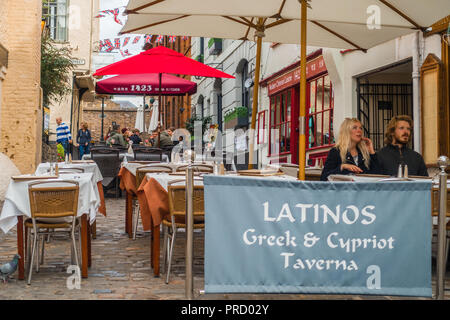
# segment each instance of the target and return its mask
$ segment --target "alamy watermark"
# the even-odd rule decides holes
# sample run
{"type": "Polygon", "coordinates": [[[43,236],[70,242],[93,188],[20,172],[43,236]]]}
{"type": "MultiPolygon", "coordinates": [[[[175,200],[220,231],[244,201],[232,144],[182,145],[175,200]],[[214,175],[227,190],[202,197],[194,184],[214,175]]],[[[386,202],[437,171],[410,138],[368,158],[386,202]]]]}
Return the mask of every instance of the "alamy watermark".
{"type": "Polygon", "coordinates": [[[66,279],[66,287],[70,290],[77,289],[81,289],[81,272],[79,266],[75,265],[70,265],[67,270],[67,273],[71,275],[66,279]]]}

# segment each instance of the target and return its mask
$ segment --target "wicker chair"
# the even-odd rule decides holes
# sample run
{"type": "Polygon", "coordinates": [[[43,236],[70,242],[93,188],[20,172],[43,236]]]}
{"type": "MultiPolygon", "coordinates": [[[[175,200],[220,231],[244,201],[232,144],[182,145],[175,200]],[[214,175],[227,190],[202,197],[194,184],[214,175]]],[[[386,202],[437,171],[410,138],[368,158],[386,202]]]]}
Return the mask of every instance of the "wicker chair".
{"type": "MultiPolygon", "coordinates": [[[[136,190],[138,189],[141,183],[144,178],[146,173],[163,172],[170,173],[174,172],[170,166],[161,164],[162,165],[156,164],[154,165],[145,165],[137,168],[136,173],[136,190]]],[[[133,207],[132,220],[132,226],[133,232],[132,236],[134,241],[136,238],[136,234],[138,226],[140,210],[138,200],[137,202],[137,197],[133,197],[133,201],[134,203],[133,207]]]]}
{"type": "Polygon", "coordinates": [[[75,232],[80,230],[80,225],[77,217],[79,189],[78,182],[65,180],[59,181],[38,181],[30,183],[28,188],[30,203],[31,215],[31,219],[27,219],[24,224],[27,231],[27,244],[28,282],[29,286],[31,283],[32,272],[35,255],[37,259],[36,271],[39,272],[39,265],[43,262],[44,252],[44,236],[49,234],[49,230],[61,232],[70,232],[71,238],[71,261],[79,265],[78,251],[76,247],[75,232]],[[38,236],[42,244],[41,250],[41,258],[39,257],[38,242],[38,236]],[[32,249],[29,248],[32,242],[32,249]]]}
{"type": "MultiPolygon", "coordinates": [[[[163,251],[163,261],[164,265],[163,267],[165,270],[166,262],[168,263],[166,278],[166,285],[169,281],[171,264],[175,242],[176,234],[178,228],[186,228],[185,218],[186,218],[186,185],[172,185],[180,182],[180,180],[170,181],[168,188],[170,218],[166,217],[162,220],[164,236],[163,251]]],[[[193,185],[193,198],[194,202],[193,207],[194,222],[193,229],[204,229],[204,190],[203,186],[193,185]]]]}
{"type": "Polygon", "coordinates": [[[119,150],[115,148],[99,148],[91,151],[92,159],[97,165],[103,177],[102,183],[105,188],[109,186],[113,181],[114,183],[116,198],[120,195],[119,185],[119,181],[118,174],[120,169],[121,163],[120,159],[119,150]]]}
{"type": "Polygon", "coordinates": [[[59,173],[84,173],[85,171],[85,169],[81,167],[71,167],[69,168],[59,168],[59,173]]]}
{"type": "MultiPolygon", "coordinates": [[[[213,173],[213,165],[207,164],[194,164],[192,165],[194,172],[198,172],[213,173]]],[[[182,172],[187,170],[188,166],[189,165],[184,165],[177,167],[176,171],[178,172],[182,172]]]]}
{"type": "Polygon", "coordinates": [[[134,160],[137,161],[141,160],[144,161],[158,161],[162,162],[162,160],[163,150],[159,148],[149,147],[145,148],[139,148],[134,150],[134,160]]]}

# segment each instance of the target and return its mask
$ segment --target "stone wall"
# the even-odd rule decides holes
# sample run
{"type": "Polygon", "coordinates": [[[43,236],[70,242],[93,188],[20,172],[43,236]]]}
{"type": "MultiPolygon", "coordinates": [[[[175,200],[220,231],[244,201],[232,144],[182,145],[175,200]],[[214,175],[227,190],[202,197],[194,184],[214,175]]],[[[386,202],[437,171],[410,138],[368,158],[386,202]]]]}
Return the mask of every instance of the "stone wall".
{"type": "Polygon", "coordinates": [[[2,43],[9,52],[8,68],[2,86],[0,117],[0,151],[10,158],[22,173],[32,173],[41,159],[42,127],[42,111],[40,95],[40,39],[41,33],[40,26],[42,5],[41,1],[16,0],[12,1],[0,0],[0,10],[0,37],[2,43]]]}

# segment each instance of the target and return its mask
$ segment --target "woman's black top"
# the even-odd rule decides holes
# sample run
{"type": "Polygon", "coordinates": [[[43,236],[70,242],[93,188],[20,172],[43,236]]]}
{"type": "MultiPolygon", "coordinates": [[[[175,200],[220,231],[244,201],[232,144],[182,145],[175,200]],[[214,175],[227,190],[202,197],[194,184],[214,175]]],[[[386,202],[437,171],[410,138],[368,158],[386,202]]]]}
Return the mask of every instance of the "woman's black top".
{"type": "MultiPolygon", "coordinates": [[[[342,161],[340,155],[338,148],[333,147],[329,152],[325,163],[322,171],[321,178],[322,181],[328,181],[328,176],[332,174],[350,174],[354,172],[346,170],[341,170],[342,161]]],[[[366,167],[363,156],[360,150],[357,147],[358,155],[358,164],[356,164],[354,159],[350,153],[351,152],[347,152],[346,159],[347,164],[357,165],[364,173],[374,174],[379,173],[378,165],[377,163],[376,154],[370,155],[370,168],[366,167]]]]}

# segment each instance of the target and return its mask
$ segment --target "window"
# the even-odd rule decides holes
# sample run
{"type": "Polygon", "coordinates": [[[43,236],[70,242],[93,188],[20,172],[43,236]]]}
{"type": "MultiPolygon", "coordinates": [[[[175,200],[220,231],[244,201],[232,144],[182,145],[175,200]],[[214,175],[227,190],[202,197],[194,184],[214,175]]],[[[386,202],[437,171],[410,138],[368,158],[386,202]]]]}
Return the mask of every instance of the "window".
{"type": "Polygon", "coordinates": [[[68,0],[45,0],[43,3],[43,17],[46,18],[49,31],[50,38],[56,41],[61,42],[67,41],[67,35],[68,31],[67,29],[68,15],[68,11],[67,4],[68,0]]]}
{"type": "Polygon", "coordinates": [[[257,128],[257,144],[262,144],[266,142],[265,138],[266,130],[266,110],[265,110],[258,113],[257,128]]]}
{"type": "Polygon", "coordinates": [[[307,125],[308,130],[307,133],[307,149],[334,144],[333,126],[333,115],[334,101],[332,85],[328,75],[325,75],[310,81],[308,84],[310,94],[309,97],[309,107],[307,115],[308,122],[307,125]]]}
{"type": "Polygon", "coordinates": [[[290,152],[291,122],[291,107],[292,89],[290,89],[271,97],[270,104],[270,128],[269,137],[270,145],[269,154],[281,154],[290,152]]]}
{"type": "Polygon", "coordinates": [[[245,85],[248,78],[249,77],[248,72],[248,61],[245,61],[245,62],[242,68],[241,77],[241,89],[242,95],[241,100],[242,106],[249,108],[250,102],[249,88],[245,85]]]}

